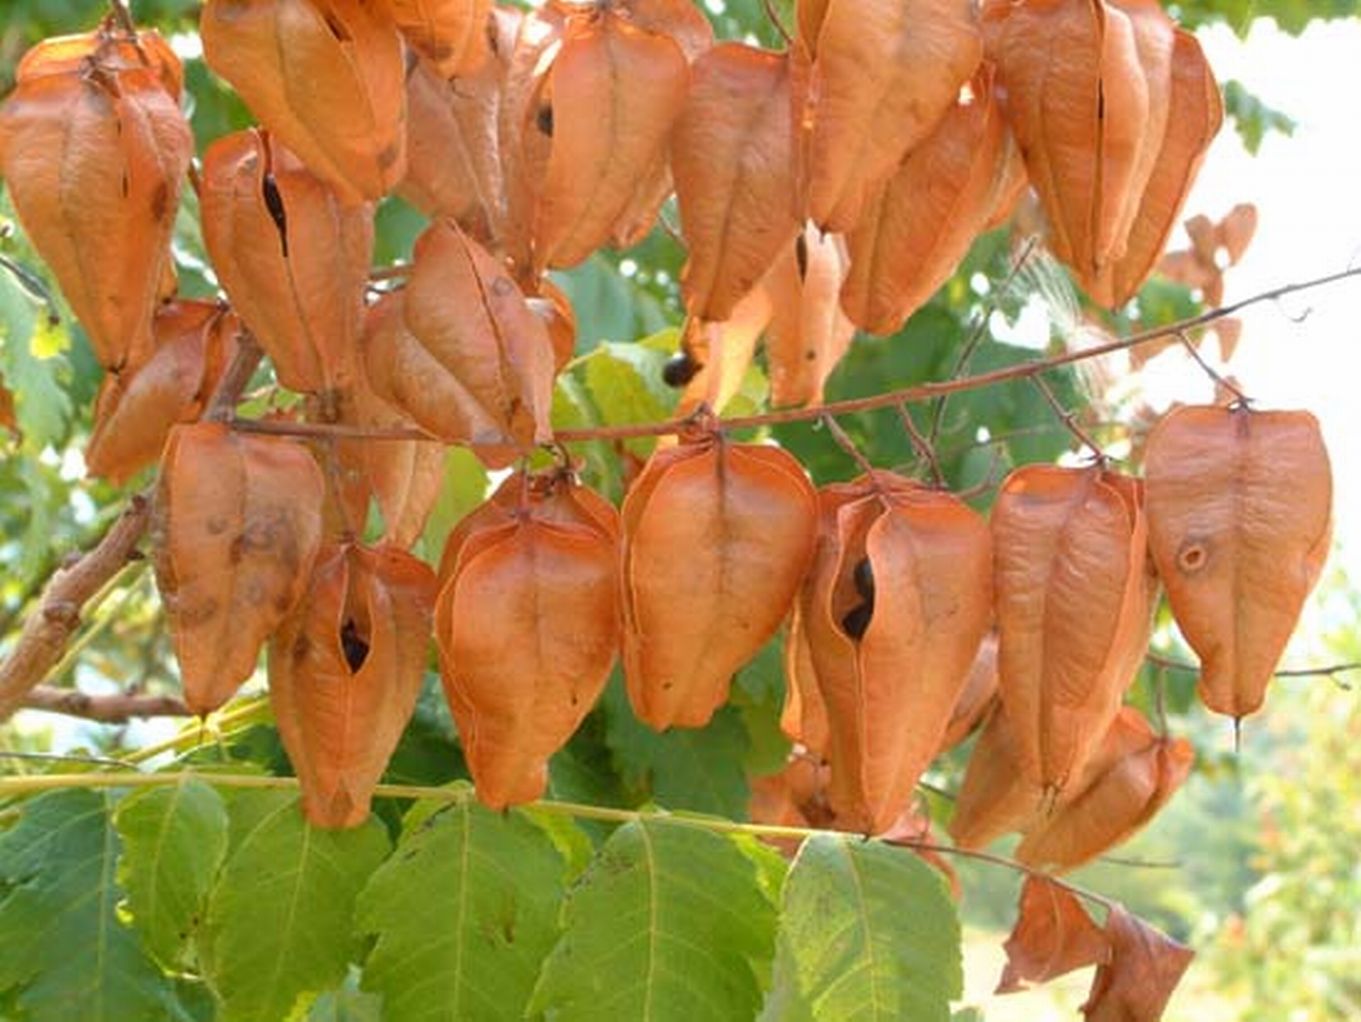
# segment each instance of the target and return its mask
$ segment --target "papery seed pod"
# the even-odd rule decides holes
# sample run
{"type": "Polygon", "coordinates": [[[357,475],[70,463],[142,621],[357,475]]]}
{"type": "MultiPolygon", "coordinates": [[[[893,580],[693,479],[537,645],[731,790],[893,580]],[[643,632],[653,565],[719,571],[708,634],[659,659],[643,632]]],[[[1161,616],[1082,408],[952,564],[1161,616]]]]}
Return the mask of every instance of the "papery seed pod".
{"type": "Polygon", "coordinates": [[[841,291],[841,304],[852,321],[871,333],[886,335],[893,333],[950,278],[976,237],[1001,206],[1010,200],[1025,172],[1019,152],[1005,124],[996,92],[992,67],[985,63],[930,135],[909,153],[886,184],[866,205],[867,212],[858,227],[847,236],[851,270],[841,291]]]}
{"type": "Polygon", "coordinates": [[[434,573],[419,560],[395,548],[348,544],[327,546],[319,553],[303,599],[270,640],[268,662],[270,701],[281,738],[302,788],[303,811],[311,822],[321,827],[353,827],[368,819],[371,796],[411,716],[422,688],[435,592],[434,573]]]}
{"type": "Polygon", "coordinates": [[[976,70],[983,53],[975,7],[966,0],[828,0],[824,3],[800,4],[799,31],[795,52],[809,60],[806,90],[797,90],[793,118],[802,138],[798,145],[800,190],[806,199],[805,214],[826,231],[847,232],[856,227],[871,196],[892,174],[906,153],[923,140],[955,101],[960,88],[976,70]]]}
{"type": "Polygon", "coordinates": [[[1111,950],[1108,959],[1098,965],[1087,1002],[1081,1008],[1086,1022],[1158,1022],[1175,988],[1194,957],[1194,952],[1131,915],[1120,904],[1112,904],[1109,910],[1103,931],[1111,950]]]}
{"type": "Polygon", "coordinates": [[[758,341],[769,323],[773,311],[768,294],[763,287],[757,287],[734,307],[732,317],[721,323],[704,322],[693,318],[687,320],[677,358],[684,361],[667,365],[684,365],[689,377],[679,381],[685,387],[676,409],[676,415],[685,415],[704,405],[714,413],[719,413],[741,392],[754,357],[758,341]]]}
{"type": "Polygon", "coordinates": [[[690,253],[680,281],[688,312],[697,319],[727,321],[737,303],[756,285],[800,229],[793,212],[792,139],[789,112],[790,81],[788,56],[734,43],[719,44],[694,62],[690,92],[671,139],[672,163],[683,233],[690,253]]]}
{"type": "Polygon", "coordinates": [[[507,480],[490,502],[463,521],[449,537],[440,568],[441,589],[434,615],[445,692],[455,719],[480,801],[495,809],[540,798],[546,788],[548,759],[567,741],[603,691],[618,650],[620,615],[618,579],[618,513],[602,498],[559,475],[529,479],[519,474],[507,480]]]}
{"type": "Polygon", "coordinates": [[[358,341],[363,321],[363,300],[374,243],[373,210],[369,204],[342,206],[338,193],[308,169],[275,138],[253,129],[219,138],[206,150],[203,169],[202,220],[205,245],[232,304],[271,359],[280,382],[293,390],[318,393],[349,385],[356,370],[358,341]]]}
{"type": "Polygon", "coordinates": [[[527,295],[526,301],[533,313],[544,323],[551,343],[555,375],[562,371],[575,354],[577,335],[576,315],[568,295],[545,275],[536,282],[535,293],[527,295]]]}
{"type": "MultiPolygon", "coordinates": [[[[364,344],[365,363],[373,390],[413,419],[422,428],[444,441],[525,447],[550,438],[549,414],[555,361],[548,330],[496,259],[447,221],[432,225],[416,242],[413,267],[402,297],[387,296],[370,313],[369,329],[364,344]]],[[[499,461],[513,460],[514,451],[499,461]]]]}
{"type": "Polygon", "coordinates": [[[664,166],[665,141],[685,99],[690,72],[680,46],[667,36],[637,28],[605,6],[568,17],[560,47],[542,87],[540,105],[551,111],[552,129],[550,153],[538,191],[534,228],[534,264],[537,270],[575,266],[610,239],[616,224],[631,206],[641,180],[648,180],[664,166]]]}
{"type": "Polygon", "coordinates": [[[1127,840],[1149,822],[1188,777],[1195,754],[1189,741],[1156,735],[1137,711],[1126,706],[1111,727],[1100,754],[1093,758],[1079,794],[1048,815],[1036,820],[1014,853],[1022,864],[1066,872],[1090,861],[1127,840]]]}
{"type": "Polygon", "coordinates": [[[761,284],[772,310],[765,343],[771,389],[771,403],[775,406],[799,406],[822,403],[824,384],[850,346],[856,328],[843,311],[837,298],[849,268],[845,241],[838,236],[824,235],[809,224],[773,265],[761,284]]]}
{"type": "Polygon", "coordinates": [[[731,677],[772,637],[790,607],[810,557],[816,529],[815,494],[801,466],[784,450],[707,437],[656,451],[630,489],[623,506],[624,531],[623,580],[625,616],[624,665],[629,696],[637,716],[655,729],[703,726],[727,697],[731,677]]]}
{"type": "Polygon", "coordinates": [[[493,0],[380,0],[379,6],[385,10],[412,48],[429,61],[445,79],[477,73],[487,61],[490,51],[488,36],[493,0]]]}
{"type": "MultiPolygon", "coordinates": [[[[1125,255],[1090,283],[1092,297],[1111,307],[1123,305],[1138,291],[1160,258],[1210,144],[1222,125],[1224,110],[1219,88],[1195,36],[1177,29],[1171,63],[1169,111],[1156,160],[1131,225],[1125,255]]],[[[1206,301],[1218,304],[1218,300],[1207,294],[1206,301]]]]}
{"type": "Polygon", "coordinates": [[[992,561],[990,536],[984,519],[953,496],[884,472],[851,483],[827,487],[819,496],[820,516],[817,551],[799,599],[800,618],[830,728],[831,801],[839,819],[860,831],[881,832],[907,808],[917,780],[938,749],[992,615],[992,561]]]}
{"type": "Polygon", "coordinates": [[[94,424],[84,456],[89,474],[120,484],[158,459],[173,425],[195,421],[206,408],[207,402],[235,352],[239,323],[234,315],[215,303],[186,300],[162,305],[153,322],[154,351],[145,363],[105,376],[95,405],[94,424]]]}
{"type": "Polygon", "coordinates": [[[206,422],[174,428],[164,451],[156,507],[154,565],[179,665],[186,703],[193,713],[205,714],[221,707],[253,672],[261,646],[303,597],[320,541],[324,482],[306,447],[287,439],[241,435],[220,423],[206,422]]]}
{"type": "Polygon", "coordinates": [[[169,249],[181,185],[193,153],[193,138],[178,104],[181,66],[154,32],[138,35],[153,64],[143,67],[130,44],[98,33],[43,42],[27,53],[16,71],[17,87],[0,108],[0,172],[23,227],[89,336],[97,360],[109,370],[146,361],[152,350],[151,321],[158,302],[175,290],[169,249]]]}
{"type": "Polygon", "coordinates": [[[1071,891],[1035,874],[1027,875],[1021,890],[1016,923],[1005,943],[1007,962],[996,990],[998,994],[1017,992],[1073,971],[1107,961],[1111,952],[1109,941],[1087,913],[1078,897],[1071,891]]]}
{"type": "Polygon", "coordinates": [[[414,62],[407,71],[407,170],[396,192],[431,218],[451,217],[472,237],[484,244],[493,245],[504,231],[505,203],[497,127],[504,62],[493,58],[476,73],[449,83],[423,61],[414,62]]]}
{"type": "Polygon", "coordinates": [[[1151,551],[1180,630],[1201,659],[1200,696],[1210,709],[1239,719],[1260,709],[1269,681],[1327,557],[1331,536],[1332,481],[1329,459],[1315,417],[1302,411],[1256,412],[1241,408],[1185,407],[1171,413],[1151,432],[1146,449],[1147,500],[1151,551]]]}
{"type": "Polygon", "coordinates": [[[963,690],[953,710],[937,754],[946,752],[962,742],[986,721],[998,699],[998,642],[995,634],[988,634],[981,643],[974,661],[970,668],[963,690]]]}
{"type": "Polygon", "coordinates": [[[1016,732],[1020,764],[1028,779],[1055,793],[1077,778],[1115,715],[1147,645],[1156,588],[1148,570],[1146,528],[1137,482],[1097,468],[1073,469],[1033,464],[1016,470],[1004,482],[992,513],[996,576],[996,604],[1000,646],[1000,695],[1016,732]]]}
{"type": "Polygon", "coordinates": [[[791,610],[783,652],[783,669],[786,682],[786,696],[780,720],[781,731],[794,743],[802,745],[810,755],[820,761],[825,761],[829,755],[830,738],[826,704],[818,687],[818,679],[800,609],[800,601],[796,599],[791,610]]]}
{"type": "Polygon", "coordinates": [[[205,62],[234,88],[259,121],[349,205],[380,198],[400,181],[405,172],[405,95],[402,44],[394,23],[364,0],[208,0],[200,19],[205,62]]]}
{"type": "Polygon", "coordinates": [[[1145,147],[1157,148],[1160,138],[1149,136],[1150,97],[1131,19],[1125,12],[1103,0],[989,0],[982,14],[989,58],[997,65],[997,82],[1005,94],[1005,112],[1024,156],[1030,180],[1039,194],[1051,230],[1048,240],[1056,256],[1071,267],[1085,287],[1125,253],[1131,211],[1148,180],[1153,165],[1143,157],[1145,147]]]}
{"type": "Polygon", "coordinates": [[[1006,833],[1024,828],[1038,813],[1045,793],[1040,785],[1027,779],[1020,762],[1020,743],[1015,727],[1007,717],[1005,704],[997,702],[989,714],[970,756],[948,828],[949,833],[955,844],[964,849],[980,849],[1006,833]]]}
{"type": "MultiPolygon", "coordinates": [[[[386,440],[380,443],[341,438],[334,445],[342,478],[343,498],[350,504],[345,511],[349,521],[359,527],[367,520],[369,497],[375,498],[384,523],[383,541],[394,548],[407,549],[419,538],[436,503],[444,477],[445,449],[441,442],[421,440],[386,440]]],[[[356,386],[338,396],[338,423],[365,429],[413,428],[412,422],[373,393],[361,375],[356,379],[356,386]]]]}

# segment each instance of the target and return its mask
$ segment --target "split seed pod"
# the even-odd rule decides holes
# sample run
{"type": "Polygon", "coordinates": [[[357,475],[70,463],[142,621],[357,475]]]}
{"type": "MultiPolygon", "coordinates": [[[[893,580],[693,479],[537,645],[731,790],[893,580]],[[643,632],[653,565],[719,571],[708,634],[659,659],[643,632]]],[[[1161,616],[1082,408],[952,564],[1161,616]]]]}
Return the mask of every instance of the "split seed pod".
{"type": "Polygon", "coordinates": [[[772,637],[791,605],[810,559],[816,532],[816,496],[800,464],[778,447],[736,444],[710,436],[655,451],[623,502],[624,531],[623,580],[625,615],[624,666],[630,700],[638,717],[655,729],[704,726],[727,697],[731,678],[772,637]]]}
{"type": "Polygon", "coordinates": [[[241,435],[218,422],[175,427],[165,448],[156,503],[154,570],[167,614],[187,705],[196,715],[219,709],[253,672],[261,646],[303,597],[320,541],[324,481],[307,448],[287,439],[241,435]]]}
{"type": "Polygon", "coordinates": [[[829,486],[819,494],[820,519],[816,555],[799,598],[798,626],[806,635],[809,657],[828,718],[832,805],[838,817],[857,829],[877,834],[891,825],[909,804],[917,779],[935,756],[992,617],[992,544],[986,521],[956,497],[884,472],[851,484],[829,486]]]}
{"type": "Polygon", "coordinates": [[[996,604],[1000,643],[999,668],[1001,697],[1017,736],[1020,765],[1027,778],[1054,793],[1076,780],[1113,718],[1146,650],[1156,587],[1147,567],[1147,533],[1139,482],[1098,468],[1074,469],[1032,464],[1016,470],[1004,482],[992,513],[996,576],[996,604]]]}
{"type": "Polygon", "coordinates": [[[949,279],[979,233],[1014,194],[1024,175],[1023,163],[1003,117],[991,66],[985,64],[973,78],[966,93],[946,112],[932,133],[910,152],[887,183],[867,205],[867,213],[847,238],[851,268],[841,292],[841,304],[855,324],[874,334],[891,335],[949,279]]]}
{"type": "Polygon", "coordinates": [[[379,198],[396,185],[405,173],[405,97],[402,43],[394,24],[364,0],[209,0],[203,11],[200,26],[206,64],[232,85],[259,121],[316,174],[330,184],[348,205],[379,198]]]}
{"type": "Polygon", "coordinates": [[[17,87],[0,108],[0,169],[22,225],[88,334],[98,362],[110,370],[147,360],[153,348],[151,322],[157,303],[175,290],[169,249],[180,189],[193,153],[193,138],[179,107],[180,64],[154,32],[138,35],[153,64],[142,67],[130,44],[97,34],[50,40],[31,49],[16,68],[17,87]]]}
{"type": "Polygon", "coordinates": [[[93,430],[84,456],[89,473],[120,484],[145,467],[157,461],[174,424],[197,421],[235,352],[239,323],[234,315],[215,303],[184,300],[160,306],[153,322],[154,351],[146,362],[105,376],[96,399],[93,430]]]}
{"type": "Polygon", "coordinates": [[[489,54],[488,33],[493,0],[381,0],[380,6],[384,8],[412,48],[428,60],[444,79],[467,76],[481,69],[489,54]]]}
{"type": "Polygon", "coordinates": [[[787,245],[792,245],[801,225],[793,213],[792,137],[789,112],[790,80],[788,56],[733,43],[723,43],[701,56],[693,66],[690,92],[671,138],[672,166],[683,233],[690,253],[680,279],[688,313],[705,321],[727,321],[739,301],[754,288],[787,245]]]}
{"type": "Polygon", "coordinates": [[[215,140],[204,155],[202,217],[205,245],[229,298],[272,361],[280,381],[292,390],[319,393],[347,385],[352,379],[363,318],[363,303],[374,242],[373,209],[369,204],[342,206],[337,192],[310,171],[275,138],[253,128],[215,140]]]}
{"type": "Polygon", "coordinates": [[[366,366],[373,390],[434,436],[451,443],[468,441],[481,445],[507,445],[514,449],[498,460],[503,464],[513,460],[517,449],[548,440],[554,355],[547,327],[497,260],[450,222],[437,222],[416,241],[412,271],[402,294],[387,296],[371,310],[364,348],[366,366]]]}
{"type": "Polygon", "coordinates": [[[494,497],[457,526],[448,539],[440,569],[441,587],[435,612],[435,632],[440,652],[442,678],[480,801],[496,809],[541,797],[547,784],[547,761],[567,741],[603,691],[618,651],[620,616],[618,577],[619,526],[617,512],[605,499],[559,475],[531,478],[516,474],[505,482],[494,497]]]}
{"type": "Polygon", "coordinates": [[[905,155],[928,136],[977,67],[982,56],[982,42],[973,4],[965,0],[800,0],[798,60],[811,62],[806,71],[806,83],[796,93],[793,115],[799,132],[800,189],[806,201],[805,214],[826,231],[848,232],[858,224],[871,196],[892,174],[905,155]]]}
{"type": "Polygon", "coordinates": [[[773,406],[799,406],[822,403],[824,384],[851,345],[855,327],[842,310],[838,297],[849,268],[845,241],[838,236],[822,234],[809,224],[773,265],[761,284],[771,308],[771,319],[766,332],[766,350],[773,406]]]}
{"type": "Polygon", "coordinates": [[[997,702],[989,714],[970,756],[948,828],[949,833],[955,844],[964,849],[980,849],[1008,832],[1022,830],[1034,819],[1041,806],[1044,794],[1041,785],[1027,778],[1021,766],[1020,742],[1015,725],[1008,719],[1005,703],[997,702]]]}
{"type": "Polygon", "coordinates": [[[998,83],[1006,95],[1006,113],[1050,225],[1050,244],[1056,256],[1071,267],[1086,290],[1112,264],[1124,256],[1132,216],[1153,167],[1144,154],[1159,147],[1162,135],[1150,133],[1150,93],[1130,15],[1104,0],[989,0],[982,15],[989,56],[996,64],[998,83]]]}
{"type": "Polygon", "coordinates": [[[1035,822],[1015,851],[1017,860],[1027,865],[1059,871],[1075,869],[1125,841],[1145,826],[1187,779],[1195,756],[1189,741],[1157,735],[1138,711],[1125,706],[1109,731],[1100,751],[1092,760],[1079,795],[1035,822]]]}
{"type": "Polygon", "coordinates": [[[1332,490],[1330,462],[1315,418],[1307,412],[1256,412],[1241,408],[1185,407],[1169,414],[1148,437],[1146,460],[1150,546],[1180,630],[1202,661],[1199,694],[1210,709],[1239,719],[1260,709],[1268,684],[1296,624],[1304,602],[1321,573],[1330,545],[1332,490]]]}
{"type": "Polygon", "coordinates": [[[303,788],[303,811],[311,822],[321,827],[353,827],[368,819],[371,796],[415,707],[423,682],[435,589],[434,574],[425,564],[396,548],[331,545],[321,551],[306,587],[306,596],[270,640],[268,663],[270,699],[280,736],[303,788]]]}

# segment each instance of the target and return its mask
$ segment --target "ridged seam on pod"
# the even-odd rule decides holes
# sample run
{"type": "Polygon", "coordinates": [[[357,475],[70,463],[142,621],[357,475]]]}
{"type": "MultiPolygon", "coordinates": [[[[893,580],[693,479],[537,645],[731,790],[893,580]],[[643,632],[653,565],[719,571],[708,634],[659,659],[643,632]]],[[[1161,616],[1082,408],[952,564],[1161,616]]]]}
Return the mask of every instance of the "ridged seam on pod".
{"type": "Polygon", "coordinates": [[[165,450],[155,507],[154,564],[179,666],[187,706],[198,715],[221,707],[254,671],[262,644],[303,597],[320,541],[324,481],[307,448],[289,439],[240,435],[219,422],[174,427],[165,450]]]}
{"type": "Polygon", "coordinates": [[[1097,467],[1078,469],[1032,464],[1016,470],[1004,482],[992,513],[996,578],[996,604],[1000,643],[999,665],[1001,697],[1017,737],[1019,760],[1027,778],[1054,793],[1077,777],[1117,711],[1147,644],[1154,589],[1148,569],[1146,529],[1138,484],[1097,467]]]}
{"type": "Polygon", "coordinates": [[[312,823],[325,827],[354,827],[368,819],[370,798],[412,714],[423,684],[435,588],[434,572],[413,556],[395,548],[334,544],[321,549],[303,599],[270,639],[268,662],[270,700],[280,736],[302,786],[304,812],[312,823]]]}
{"type": "Polygon", "coordinates": [[[811,556],[816,529],[816,495],[801,466],[781,448],[733,443],[711,435],[656,451],[627,494],[622,510],[625,537],[622,567],[625,614],[624,663],[629,696],[638,717],[655,729],[703,726],[727,697],[731,677],[772,637],[790,607],[811,556]]]}
{"type": "Polygon", "coordinates": [[[455,718],[480,801],[496,809],[541,797],[547,784],[547,760],[570,738],[603,690],[618,651],[620,620],[618,515],[604,499],[558,474],[531,478],[518,473],[504,482],[493,498],[464,519],[451,534],[442,557],[435,626],[445,692],[455,718]]]}
{"type": "Polygon", "coordinates": [[[1151,550],[1179,628],[1201,660],[1200,695],[1210,709],[1239,719],[1260,709],[1269,682],[1327,557],[1331,537],[1332,483],[1329,458],[1315,417],[1303,411],[1254,412],[1243,408],[1188,406],[1173,411],[1151,432],[1146,449],[1147,500],[1151,550]]]}

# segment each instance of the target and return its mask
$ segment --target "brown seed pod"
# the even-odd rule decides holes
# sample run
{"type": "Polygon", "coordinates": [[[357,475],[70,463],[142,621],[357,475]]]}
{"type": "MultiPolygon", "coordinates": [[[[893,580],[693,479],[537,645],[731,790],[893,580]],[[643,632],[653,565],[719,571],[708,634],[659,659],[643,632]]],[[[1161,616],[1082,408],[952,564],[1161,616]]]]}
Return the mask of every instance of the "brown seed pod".
{"type": "Polygon", "coordinates": [[[998,85],[1004,90],[1006,115],[1024,155],[1029,177],[1042,202],[1050,228],[1049,243],[1056,256],[1071,267],[1085,288],[1125,253],[1129,224],[1153,167],[1145,152],[1158,148],[1161,137],[1150,133],[1150,93],[1131,16],[1104,0],[1034,0],[1022,3],[991,0],[984,6],[983,23],[989,58],[996,64],[998,85]]]}
{"type": "Polygon", "coordinates": [[[800,621],[828,719],[832,805],[839,818],[860,831],[879,832],[890,826],[909,804],[917,780],[938,749],[992,615],[992,560],[990,535],[985,520],[953,496],[884,472],[851,484],[830,486],[819,495],[820,519],[816,556],[799,598],[800,621]]]}
{"type": "Polygon", "coordinates": [[[206,422],[175,427],[165,448],[156,503],[154,567],[170,627],[187,705],[194,713],[205,714],[223,705],[253,672],[261,646],[303,597],[320,541],[324,482],[307,448],[287,439],[241,435],[220,423],[206,422]]]}
{"type": "Polygon", "coordinates": [[[1014,853],[1018,860],[1027,865],[1059,872],[1075,869],[1125,841],[1145,826],[1186,780],[1195,757],[1189,741],[1156,735],[1137,709],[1123,707],[1084,776],[1081,792],[1050,814],[1035,821],[1014,853]]]}
{"type": "Polygon", "coordinates": [[[1033,874],[1027,876],[1021,890],[1016,923],[1005,943],[1007,963],[996,990],[998,994],[1020,991],[1078,969],[1109,961],[1111,950],[1107,938],[1092,920],[1073,893],[1042,877],[1033,874]]]}
{"type": "Polygon", "coordinates": [[[416,242],[413,268],[403,293],[386,296],[370,312],[364,350],[366,368],[375,393],[404,412],[431,435],[450,443],[470,441],[480,445],[509,445],[508,455],[493,458],[503,464],[516,457],[517,449],[550,439],[549,415],[554,367],[553,349],[548,330],[497,260],[448,221],[433,224],[416,242]]]}
{"type": "Polygon", "coordinates": [[[367,820],[371,796],[414,709],[423,682],[435,589],[434,573],[420,561],[396,548],[331,545],[320,551],[303,599],[270,639],[268,662],[270,701],[280,735],[303,789],[303,810],[310,822],[323,827],[353,827],[367,820]]]}
{"type": "Polygon", "coordinates": [[[405,97],[402,41],[392,21],[365,0],[209,0],[202,12],[200,27],[206,64],[233,86],[258,120],[349,205],[380,198],[405,175],[405,97]]]}
{"type": "Polygon", "coordinates": [[[985,637],[971,666],[962,692],[953,710],[937,754],[945,752],[961,743],[985,722],[998,700],[998,642],[995,633],[985,637]]]}
{"type": "Polygon", "coordinates": [[[845,241],[838,236],[822,234],[809,224],[773,265],[761,284],[772,312],[765,343],[773,407],[821,404],[825,383],[850,346],[856,328],[842,310],[838,297],[849,268],[845,241]]]}
{"type": "Polygon", "coordinates": [[[156,462],[174,424],[197,421],[235,350],[240,321],[217,303],[184,300],[161,305],[153,322],[154,351],[146,362],[105,376],[96,401],[93,427],[85,458],[89,473],[120,484],[142,469],[156,462]]]}
{"type": "Polygon", "coordinates": [[[25,231],[53,275],[89,337],[98,362],[110,370],[147,361],[153,349],[151,322],[157,303],[174,291],[174,274],[169,249],[181,185],[193,153],[193,138],[179,106],[180,64],[158,35],[143,32],[138,38],[153,63],[144,67],[129,42],[96,33],[50,40],[31,49],[18,66],[16,88],[0,108],[0,173],[25,231]]]}
{"type": "Polygon", "coordinates": [[[738,444],[708,436],[656,451],[630,489],[623,506],[624,531],[623,580],[625,616],[624,663],[629,696],[637,716],[655,729],[703,726],[726,699],[732,675],[772,637],[790,607],[810,558],[816,529],[815,493],[800,465],[781,448],[738,444]]]}
{"type": "Polygon", "coordinates": [[[800,609],[800,601],[796,599],[791,610],[783,654],[783,666],[786,683],[786,696],[780,720],[781,731],[793,742],[802,745],[817,761],[827,761],[830,748],[830,738],[826,704],[818,687],[818,679],[800,609]]]}
{"type": "Polygon", "coordinates": [[[806,86],[797,90],[793,116],[801,136],[798,145],[800,187],[807,216],[826,231],[848,232],[857,226],[872,195],[892,174],[905,155],[928,136],[977,67],[983,52],[975,8],[966,0],[829,0],[800,6],[799,38],[793,49],[799,61],[807,61],[806,86]]]}
{"type": "Polygon", "coordinates": [[[792,139],[789,113],[790,81],[788,57],[733,42],[716,46],[693,63],[690,92],[671,138],[672,166],[682,227],[689,253],[680,281],[688,313],[704,321],[727,321],[739,301],[754,288],[787,245],[792,245],[800,225],[793,212],[792,139]]]}
{"type": "Polygon", "coordinates": [[[374,244],[373,211],[371,204],[342,205],[338,193],[314,174],[274,138],[254,128],[217,139],[204,153],[202,219],[205,245],[232,304],[271,359],[280,382],[294,390],[320,393],[351,384],[356,368],[357,347],[363,321],[363,301],[374,244]]]}
{"type": "Polygon", "coordinates": [[[967,90],[936,125],[935,130],[908,154],[885,185],[866,203],[867,214],[847,237],[851,266],[841,293],[841,303],[850,319],[869,332],[886,335],[893,333],[951,277],[975,238],[1002,207],[1011,200],[1025,173],[1019,152],[1004,122],[991,65],[985,63],[972,78],[967,90]]]}
{"type": "Polygon", "coordinates": [[[1041,805],[1044,793],[1040,785],[1027,779],[1021,767],[1019,741],[1015,727],[1007,717],[1005,704],[997,701],[987,718],[970,756],[948,828],[952,840],[963,849],[981,849],[1003,834],[1024,828],[1035,816],[1041,805]]]}
{"type": "Polygon", "coordinates": [[[1081,1008],[1086,1022],[1159,1022],[1175,988],[1194,957],[1194,952],[1131,915],[1120,904],[1110,906],[1103,932],[1111,949],[1109,957],[1098,965],[1087,1002],[1081,1008]]]}
{"type": "Polygon", "coordinates": [[[1018,741],[1019,762],[1028,779],[1056,793],[1078,777],[1117,711],[1147,646],[1156,585],[1148,570],[1146,528],[1138,482],[1098,468],[1073,469],[1031,464],[1015,471],[1004,482],[992,513],[996,576],[996,601],[1000,646],[1000,694],[1018,741]]]}
{"type": "Polygon", "coordinates": [[[1150,548],[1179,627],[1202,661],[1199,692],[1207,707],[1240,719],[1260,709],[1268,684],[1327,557],[1331,535],[1332,480],[1329,459],[1315,418],[1307,412],[1255,412],[1243,408],[1185,407],[1172,412],[1152,431],[1145,451],[1150,548]]]}
{"type": "Polygon", "coordinates": [[[558,474],[530,478],[521,474],[509,478],[492,498],[451,532],[440,566],[440,592],[434,616],[443,683],[481,802],[496,809],[541,797],[547,782],[547,760],[567,741],[603,691],[618,651],[620,616],[618,579],[619,523],[614,508],[597,495],[558,474]]]}
{"type": "Polygon", "coordinates": [[[493,0],[380,0],[379,6],[385,10],[412,48],[429,61],[444,79],[466,76],[477,72],[485,65],[491,49],[488,39],[492,16],[493,0]]]}

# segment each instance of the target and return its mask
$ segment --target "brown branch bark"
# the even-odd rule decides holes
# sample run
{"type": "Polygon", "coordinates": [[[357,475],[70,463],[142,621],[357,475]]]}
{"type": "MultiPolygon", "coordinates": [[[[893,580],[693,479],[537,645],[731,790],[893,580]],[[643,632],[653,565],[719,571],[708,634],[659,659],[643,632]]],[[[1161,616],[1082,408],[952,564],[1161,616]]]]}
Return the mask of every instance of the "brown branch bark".
{"type": "MultiPolygon", "coordinates": [[[[1284,285],[1166,326],[1154,328],[1100,345],[983,373],[947,380],[920,384],[893,391],[811,407],[779,410],[755,415],[717,420],[723,430],[737,430],[808,421],[911,403],[918,403],[1016,380],[1035,377],[1048,370],[1132,348],[1214,322],[1255,304],[1278,299],[1293,293],[1361,275],[1361,266],[1315,279],[1284,285]]],[[[237,419],[232,427],[245,432],[275,435],[380,440],[438,440],[420,429],[408,428],[367,429],[334,425],[237,419]]],[[[691,417],[656,422],[558,431],[554,441],[562,443],[604,440],[608,441],[677,434],[694,426],[691,417]]]]}
{"type": "Polygon", "coordinates": [[[134,718],[173,716],[192,716],[191,712],[178,697],[131,694],[92,695],[78,690],[39,685],[28,692],[23,701],[24,708],[38,709],[105,723],[125,723],[134,718]]]}
{"type": "MultiPolygon", "coordinates": [[[[1316,667],[1283,669],[1273,672],[1273,676],[1278,678],[1301,677],[1324,677],[1332,679],[1336,682],[1338,675],[1361,670],[1361,662],[1342,662],[1316,667]]],[[[1202,669],[1199,664],[1187,661],[1181,661],[1150,651],[1145,658],[1150,664],[1164,669],[1196,674],[1202,669]]]]}
{"type": "Polygon", "coordinates": [[[47,675],[60,659],[70,639],[80,624],[82,608],[104,584],[129,562],[147,527],[149,516],[149,500],[141,494],[132,497],[126,510],[94,548],[54,575],[38,605],[29,615],[15,645],[0,666],[0,720],[6,719],[23,704],[25,695],[47,675]]]}

